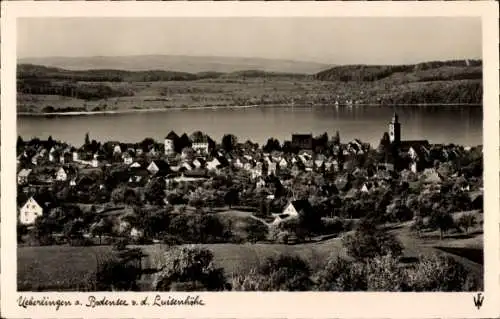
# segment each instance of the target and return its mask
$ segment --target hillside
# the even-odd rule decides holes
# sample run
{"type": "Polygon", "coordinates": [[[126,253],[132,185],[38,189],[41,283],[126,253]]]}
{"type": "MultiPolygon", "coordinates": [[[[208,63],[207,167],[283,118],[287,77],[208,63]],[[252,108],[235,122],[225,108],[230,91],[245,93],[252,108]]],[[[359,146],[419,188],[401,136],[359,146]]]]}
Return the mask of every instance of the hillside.
{"type": "Polygon", "coordinates": [[[398,84],[410,82],[443,81],[451,80],[482,79],[482,61],[476,60],[469,60],[468,63],[463,60],[455,61],[439,61],[427,62],[411,65],[355,65],[337,66],[317,73],[315,77],[319,80],[348,82],[355,81],[375,81],[384,80],[390,82],[394,82],[398,84]]]}
{"type": "Polygon", "coordinates": [[[72,70],[111,69],[133,71],[156,70],[185,72],[189,73],[208,72],[217,72],[228,73],[243,70],[259,70],[269,72],[300,73],[313,74],[330,67],[329,65],[320,63],[274,59],[252,58],[224,57],[194,56],[166,55],[142,55],[140,56],[123,56],[65,57],[27,58],[17,60],[19,64],[33,64],[72,70]]]}
{"type": "Polygon", "coordinates": [[[324,105],[353,103],[358,104],[482,104],[482,70],[481,61],[470,61],[468,65],[463,61],[421,63],[416,65],[384,66],[351,65],[334,67],[312,75],[296,73],[272,72],[255,69],[250,69],[228,72],[206,71],[195,73],[162,70],[134,71],[107,69],[73,70],[29,64],[17,65],[18,112],[29,113],[112,111],[143,109],[164,109],[182,107],[217,107],[252,105],[324,105]]]}

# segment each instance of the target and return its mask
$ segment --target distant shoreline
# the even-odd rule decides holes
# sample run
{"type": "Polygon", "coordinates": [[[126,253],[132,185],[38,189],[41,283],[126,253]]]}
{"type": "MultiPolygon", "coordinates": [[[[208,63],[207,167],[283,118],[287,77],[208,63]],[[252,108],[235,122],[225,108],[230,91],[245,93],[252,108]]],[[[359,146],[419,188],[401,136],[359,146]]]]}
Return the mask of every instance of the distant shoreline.
{"type": "MultiPolygon", "coordinates": [[[[149,112],[162,112],[182,110],[227,109],[241,109],[261,107],[296,107],[301,108],[319,106],[330,106],[333,108],[337,106],[335,104],[324,104],[306,105],[308,104],[294,105],[289,103],[287,104],[265,104],[247,105],[225,106],[203,106],[181,107],[156,108],[138,109],[111,110],[97,111],[79,111],[57,112],[17,112],[17,116],[37,116],[41,117],[54,116],[82,116],[95,115],[118,114],[146,113],[149,112]]],[[[371,106],[400,107],[445,106],[481,106],[482,104],[443,103],[410,104],[399,104],[395,105],[370,103],[368,104],[339,104],[338,106],[345,107],[371,106]]]]}

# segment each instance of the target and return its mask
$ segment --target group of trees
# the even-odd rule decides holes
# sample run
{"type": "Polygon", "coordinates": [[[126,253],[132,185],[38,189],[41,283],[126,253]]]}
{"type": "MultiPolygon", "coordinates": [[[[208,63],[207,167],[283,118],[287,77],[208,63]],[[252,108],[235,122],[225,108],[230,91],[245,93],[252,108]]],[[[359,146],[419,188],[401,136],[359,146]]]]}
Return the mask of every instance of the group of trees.
{"type": "MultiPolygon", "coordinates": [[[[452,257],[436,254],[420,256],[418,262],[407,265],[399,258],[402,254],[402,247],[397,238],[386,230],[370,227],[366,224],[358,227],[354,236],[344,241],[350,258],[340,257],[334,253],[316,270],[311,268],[310,264],[298,256],[284,254],[267,258],[259,265],[245,273],[234,274],[228,279],[223,269],[215,266],[214,256],[210,250],[196,246],[189,247],[183,246],[171,247],[157,255],[152,289],[159,291],[220,291],[224,290],[243,291],[306,291],[311,290],[326,291],[470,291],[481,289],[480,281],[452,257]]],[[[105,269],[112,269],[116,266],[113,260],[105,269]]],[[[134,284],[122,285],[126,291],[134,284]]],[[[123,273],[127,267],[123,266],[119,273],[123,273]]]]}
{"type": "Polygon", "coordinates": [[[114,88],[108,85],[97,83],[89,84],[66,82],[55,81],[48,79],[20,79],[18,82],[18,93],[45,95],[58,95],[70,97],[87,100],[95,100],[126,96],[133,96],[135,92],[119,88],[114,88]]]}

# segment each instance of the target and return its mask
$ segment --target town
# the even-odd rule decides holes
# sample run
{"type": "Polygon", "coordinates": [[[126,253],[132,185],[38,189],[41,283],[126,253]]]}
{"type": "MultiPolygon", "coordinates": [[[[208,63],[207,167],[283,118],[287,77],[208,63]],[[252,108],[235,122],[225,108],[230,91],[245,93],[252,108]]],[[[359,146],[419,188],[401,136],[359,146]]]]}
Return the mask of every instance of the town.
{"type": "MultiPolygon", "coordinates": [[[[426,140],[403,140],[397,113],[388,122],[387,132],[381,132],[380,144],[376,147],[358,140],[343,142],[339,131],[334,135],[292,134],[290,141],[281,142],[271,137],[262,147],[251,141],[239,142],[236,136],[228,133],[218,142],[199,130],[189,134],[170,131],[160,143],[149,137],[137,143],[101,142],[92,139],[88,132],[81,147],[66,144],[53,138],[24,140],[18,136],[17,147],[17,171],[18,243],[20,247],[62,245],[78,246],[141,245],[165,244],[169,245],[229,243],[236,244],[275,243],[290,246],[311,242],[319,242],[361,229],[363,225],[407,225],[416,240],[435,231],[441,241],[459,234],[482,233],[483,191],[482,146],[468,146],[433,144],[426,140]]],[[[345,244],[352,257],[361,254],[357,243],[345,244]]],[[[28,289],[34,289],[31,283],[20,283],[28,289]]],[[[163,284],[156,282],[156,289],[163,284]]]]}

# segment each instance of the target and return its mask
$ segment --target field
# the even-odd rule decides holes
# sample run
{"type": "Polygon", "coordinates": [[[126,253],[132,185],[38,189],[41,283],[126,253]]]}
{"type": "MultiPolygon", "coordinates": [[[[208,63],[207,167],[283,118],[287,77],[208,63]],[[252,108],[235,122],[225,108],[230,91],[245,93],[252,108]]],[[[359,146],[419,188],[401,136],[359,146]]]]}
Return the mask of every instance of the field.
{"type": "MultiPolygon", "coordinates": [[[[96,266],[97,258],[106,256],[111,250],[111,246],[78,247],[58,246],[48,247],[26,247],[18,248],[18,290],[25,290],[74,290],[81,286],[89,272],[93,271],[96,266]]],[[[320,269],[331,254],[346,257],[340,237],[319,242],[291,245],[258,243],[254,244],[212,244],[200,245],[209,249],[213,252],[215,265],[224,268],[228,280],[234,274],[242,274],[257,266],[268,257],[284,254],[299,256],[308,262],[313,271],[320,269]]],[[[420,255],[427,255],[439,252],[447,254],[453,257],[481,279],[483,275],[482,258],[482,234],[474,233],[466,238],[457,238],[453,236],[440,240],[432,236],[428,238],[417,238],[410,232],[408,226],[403,224],[398,226],[393,230],[404,246],[404,257],[409,260],[415,259],[420,255]]],[[[169,247],[158,244],[157,245],[139,246],[147,256],[143,262],[143,268],[155,268],[160,253],[169,247]]],[[[142,279],[147,284],[151,278],[147,275],[142,279]]]]}
{"type": "MultiPolygon", "coordinates": [[[[35,290],[39,289],[50,290],[63,290],[77,287],[83,284],[88,273],[95,269],[98,256],[104,256],[110,253],[112,246],[77,247],[61,246],[51,246],[47,247],[26,247],[18,248],[18,290],[35,290]]],[[[325,242],[290,246],[277,244],[220,244],[200,245],[209,249],[213,252],[216,265],[224,268],[229,279],[233,274],[246,272],[255,267],[267,257],[274,256],[278,254],[287,254],[298,255],[310,262],[312,268],[316,270],[331,253],[342,254],[340,240],[334,239],[325,242]]],[[[140,246],[149,257],[142,265],[147,268],[154,266],[156,255],[166,248],[161,245],[140,246]]]]}
{"type": "Polygon", "coordinates": [[[128,83],[104,83],[114,89],[134,91],[134,96],[114,97],[91,101],[58,95],[50,95],[18,94],[18,112],[40,112],[45,108],[51,106],[56,110],[67,108],[82,109],[89,111],[145,109],[160,109],[178,107],[200,107],[281,104],[289,105],[293,102],[298,104],[319,103],[334,103],[337,97],[337,92],[351,90],[350,85],[327,82],[311,79],[295,79],[286,77],[267,79],[263,78],[239,79],[210,79],[191,81],[134,82],[128,83]]]}

